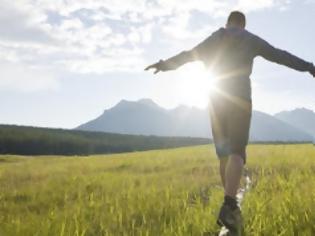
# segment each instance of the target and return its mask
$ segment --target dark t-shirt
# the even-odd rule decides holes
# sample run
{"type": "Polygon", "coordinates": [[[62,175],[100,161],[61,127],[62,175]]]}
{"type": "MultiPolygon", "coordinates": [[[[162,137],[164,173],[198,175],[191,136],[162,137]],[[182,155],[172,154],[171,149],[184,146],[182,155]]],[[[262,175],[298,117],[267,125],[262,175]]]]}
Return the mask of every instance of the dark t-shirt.
{"type": "Polygon", "coordinates": [[[231,28],[221,28],[195,47],[189,51],[185,51],[165,61],[164,62],[164,70],[173,70],[186,63],[197,60],[203,61],[205,65],[213,71],[216,76],[216,80],[217,88],[228,95],[236,96],[247,100],[251,100],[251,95],[250,74],[252,73],[253,61],[256,56],[261,56],[266,59],[273,62],[284,65],[299,71],[309,71],[313,68],[313,64],[305,61],[285,51],[276,48],[272,46],[267,42],[244,29],[229,27],[231,28]]]}

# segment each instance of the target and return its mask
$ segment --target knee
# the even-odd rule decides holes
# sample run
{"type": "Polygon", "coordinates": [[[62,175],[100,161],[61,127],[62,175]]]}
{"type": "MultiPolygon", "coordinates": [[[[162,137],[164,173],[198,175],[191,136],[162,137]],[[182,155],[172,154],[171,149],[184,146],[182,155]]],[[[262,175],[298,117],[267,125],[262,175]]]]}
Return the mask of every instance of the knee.
{"type": "Polygon", "coordinates": [[[237,162],[244,164],[245,164],[245,159],[244,155],[239,154],[235,153],[233,153],[230,155],[230,159],[237,162]]]}
{"type": "Polygon", "coordinates": [[[227,158],[228,157],[230,153],[230,149],[227,143],[217,143],[215,146],[217,156],[221,159],[222,159],[222,160],[227,158]]]}

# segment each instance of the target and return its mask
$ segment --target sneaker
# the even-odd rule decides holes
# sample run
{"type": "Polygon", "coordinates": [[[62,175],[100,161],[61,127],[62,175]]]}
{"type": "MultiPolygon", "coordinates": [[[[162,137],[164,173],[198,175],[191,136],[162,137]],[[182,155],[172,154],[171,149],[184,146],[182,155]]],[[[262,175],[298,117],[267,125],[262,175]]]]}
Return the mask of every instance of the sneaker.
{"type": "Polygon", "coordinates": [[[220,210],[220,212],[218,217],[217,224],[222,227],[224,226],[228,229],[231,234],[236,235],[242,235],[242,229],[243,225],[241,212],[239,208],[238,207],[234,210],[231,209],[228,205],[224,204],[223,204],[220,210]]]}

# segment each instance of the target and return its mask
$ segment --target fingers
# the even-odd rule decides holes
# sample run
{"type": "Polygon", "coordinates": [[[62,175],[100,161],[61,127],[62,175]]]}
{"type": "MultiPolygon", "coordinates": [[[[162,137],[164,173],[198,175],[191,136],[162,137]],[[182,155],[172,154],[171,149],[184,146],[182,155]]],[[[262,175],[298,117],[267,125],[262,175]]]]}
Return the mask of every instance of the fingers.
{"type": "Polygon", "coordinates": [[[146,71],[153,68],[153,66],[151,65],[147,67],[144,69],[146,71]]]}
{"type": "Polygon", "coordinates": [[[159,68],[159,63],[154,63],[156,64],[153,64],[149,66],[144,69],[146,71],[151,69],[155,69],[156,70],[152,73],[156,74],[160,72],[161,70],[159,68]]]}
{"type": "Polygon", "coordinates": [[[154,63],[156,64],[149,65],[149,66],[145,68],[146,71],[152,69],[157,68],[158,63],[154,63]]]}
{"type": "Polygon", "coordinates": [[[149,66],[144,69],[145,70],[149,70],[153,68],[152,66],[149,66]]]}
{"type": "Polygon", "coordinates": [[[154,74],[156,74],[160,72],[159,68],[158,70],[157,68],[154,72],[154,74]]]}
{"type": "Polygon", "coordinates": [[[160,72],[162,68],[163,60],[160,60],[160,61],[154,64],[150,65],[149,66],[145,68],[145,71],[152,69],[154,69],[156,70],[152,73],[156,74],[160,72]]]}

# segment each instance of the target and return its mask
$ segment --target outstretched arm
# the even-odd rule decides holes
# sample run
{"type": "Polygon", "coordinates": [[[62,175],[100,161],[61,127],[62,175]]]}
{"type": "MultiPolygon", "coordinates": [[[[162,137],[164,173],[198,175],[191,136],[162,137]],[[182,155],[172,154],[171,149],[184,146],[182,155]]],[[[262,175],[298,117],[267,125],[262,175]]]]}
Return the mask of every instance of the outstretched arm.
{"type": "Polygon", "coordinates": [[[257,44],[256,46],[258,51],[257,54],[268,60],[288,67],[302,72],[308,72],[312,74],[315,78],[315,68],[313,64],[293,55],[288,52],[274,47],[267,42],[259,38],[257,40],[257,44]]]}
{"type": "Polygon", "coordinates": [[[218,41],[218,37],[220,33],[222,30],[220,29],[212,34],[212,35],[192,49],[187,51],[184,51],[166,60],[160,60],[160,61],[145,68],[145,70],[154,69],[155,69],[154,75],[155,74],[161,71],[165,71],[174,70],[187,63],[190,62],[198,60],[204,60],[213,50],[218,41]]]}
{"type": "Polygon", "coordinates": [[[191,51],[184,51],[175,56],[168,59],[164,61],[165,60],[160,60],[160,61],[145,68],[145,70],[154,69],[155,69],[154,75],[155,74],[161,71],[165,71],[174,70],[183,65],[189,62],[194,61],[194,54],[193,50],[189,50],[191,51]]]}

